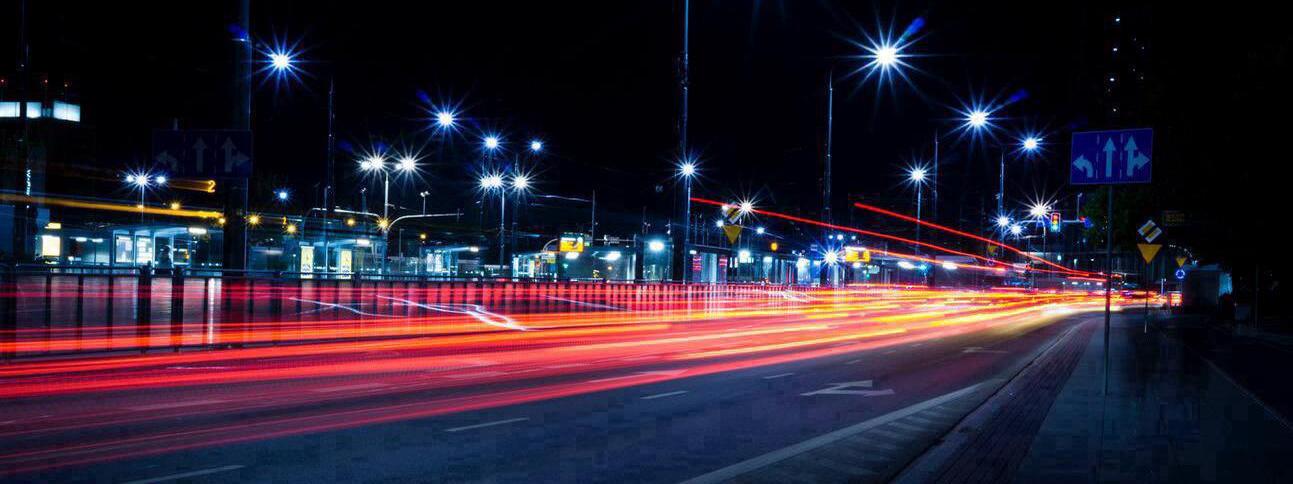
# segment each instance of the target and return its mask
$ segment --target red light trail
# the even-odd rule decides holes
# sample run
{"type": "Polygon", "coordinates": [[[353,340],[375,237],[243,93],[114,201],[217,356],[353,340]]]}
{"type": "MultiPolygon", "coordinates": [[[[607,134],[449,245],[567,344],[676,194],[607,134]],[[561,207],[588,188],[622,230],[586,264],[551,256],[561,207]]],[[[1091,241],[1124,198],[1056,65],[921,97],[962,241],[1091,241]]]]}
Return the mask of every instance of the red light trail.
{"type": "MultiPolygon", "coordinates": [[[[379,316],[276,321],[266,320],[226,325],[204,321],[169,324],[111,326],[98,323],[77,328],[19,329],[5,339],[4,350],[19,357],[0,369],[0,401],[7,423],[0,427],[0,440],[31,445],[0,447],[0,464],[20,472],[172,452],[176,450],[338,429],[497,407],[930,340],[994,328],[1037,326],[1068,312],[1102,310],[1102,298],[1085,292],[1036,294],[1019,291],[979,291],[872,286],[795,290],[764,286],[584,285],[552,293],[598,306],[567,305],[555,311],[498,313],[490,306],[460,303],[488,316],[430,311],[429,315],[408,315],[410,311],[437,307],[436,297],[467,301],[466,288],[375,289],[365,300],[386,302],[354,309],[379,316]],[[78,358],[29,359],[53,350],[82,352],[78,358]],[[110,429],[141,424],[146,430],[117,437],[110,429]],[[163,351],[129,355],[102,353],[122,349],[163,351]],[[193,350],[169,352],[178,339],[193,350]],[[512,326],[489,324],[504,317],[512,326]]],[[[474,299],[508,302],[514,308],[551,299],[534,284],[472,288],[474,299]]],[[[257,298],[288,297],[271,291],[239,292],[257,298]]]]}

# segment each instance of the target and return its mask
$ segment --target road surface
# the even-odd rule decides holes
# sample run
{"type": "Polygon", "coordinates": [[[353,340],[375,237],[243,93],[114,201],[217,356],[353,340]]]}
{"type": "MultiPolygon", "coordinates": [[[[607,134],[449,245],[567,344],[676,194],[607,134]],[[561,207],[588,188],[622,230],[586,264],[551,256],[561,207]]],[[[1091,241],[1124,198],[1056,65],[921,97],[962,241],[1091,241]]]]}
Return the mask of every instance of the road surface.
{"type": "MultiPolygon", "coordinates": [[[[671,482],[757,475],[760,466],[786,453],[880,418],[921,409],[995,386],[1044,348],[1091,319],[1103,303],[1092,296],[879,289],[715,298],[684,303],[651,301],[539,314],[504,315],[482,308],[417,318],[392,315],[361,320],[321,320],[236,331],[242,344],[210,349],[141,354],[112,352],[69,358],[28,358],[0,367],[0,478],[20,482],[131,482],[324,481],[671,482]]],[[[935,428],[953,423],[958,416],[946,411],[902,435],[873,435],[874,461],[896,460],[924,446],[935,428]]],[[[43,340],[44,347],[74,341],[83,348],[118,348],[141,342],[128,330],[118,337],[91,331],[43,340]]],[[[875,472],[862,468],[840,470],[853,474],[875,472]]]]}

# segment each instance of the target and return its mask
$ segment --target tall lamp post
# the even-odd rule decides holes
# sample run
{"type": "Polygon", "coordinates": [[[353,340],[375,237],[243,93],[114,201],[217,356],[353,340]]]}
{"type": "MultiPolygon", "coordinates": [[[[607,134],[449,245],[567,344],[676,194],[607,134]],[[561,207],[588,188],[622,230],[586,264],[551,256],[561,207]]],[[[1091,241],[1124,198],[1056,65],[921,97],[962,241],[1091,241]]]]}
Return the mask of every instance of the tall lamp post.
{"type": "Polygon", "coordinates": [[[682,256],[678,259],[681,266],[681,282],[685,283],[690,282],[689,257],[688,247],[691,241],[691,208],[692,180],[697,176],[697,165],[694,159],[686,158],[677,165],[677,176],[681,178],[684,185],[683,224],[683,233],[681,241],[677,249],[682,256]]]}
{"type": "MultiPolygon", "coordinates": [[[[921,238],[922,199],[923,190],[923,186],[926,179],[926,170],[921,167],[916,167],[909,170],[908,175],[909,182],[914,185],[916,192],[915,204],[916,204],[916,217],[917,221],[915,241],[919,243],[921,238]]],[[[918,243],[914,250],[918,255],[920,252],[920,247],[918,243]]]]}
{"type": "Polygon", "coordinates": [[[500,174],[484,174],[479,180],[479,187],[487,193],[497,193],[499,197],[500,207],[499,232],[498,237],[500,271],[505,259],[505,220],[506,194],[504,177],[500,174]]]}

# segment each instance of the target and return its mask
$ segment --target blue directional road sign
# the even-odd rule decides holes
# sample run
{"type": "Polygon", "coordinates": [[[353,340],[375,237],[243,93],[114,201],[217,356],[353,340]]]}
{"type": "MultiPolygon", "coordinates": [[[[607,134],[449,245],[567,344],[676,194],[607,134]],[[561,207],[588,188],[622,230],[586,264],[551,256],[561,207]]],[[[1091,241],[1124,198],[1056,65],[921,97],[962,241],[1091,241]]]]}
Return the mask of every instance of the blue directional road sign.
{"type": "Polygon", "coordinates": [[[1072,138],[1070,184],[1131,184],[1152,182],[1152,128],[1086,132],[1073,133],[1072,138]]]}
{"type": "Polygon", "coordinates": [[[165,169],[175,176],[188,177],[208,177],[225,178],[250,177],[252,169],[252,136],[250,131],[240,130],[160,130],[153,133],[153,159],[159,168],[165,169]]]}

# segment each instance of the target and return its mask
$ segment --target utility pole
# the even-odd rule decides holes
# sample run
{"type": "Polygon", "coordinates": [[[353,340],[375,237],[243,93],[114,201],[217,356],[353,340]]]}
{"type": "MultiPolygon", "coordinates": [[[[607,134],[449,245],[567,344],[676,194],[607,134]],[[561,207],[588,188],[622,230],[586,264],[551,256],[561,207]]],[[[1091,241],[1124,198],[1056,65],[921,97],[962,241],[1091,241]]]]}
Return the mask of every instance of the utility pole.
{"type": "Polygon", "coordinates": [[[827,119],[825,147],[823,183],[823,221],[828,224],[832,223],[831,210],[832,162],[833,112],[833,69],[828,73],[827,84],[827,119]]]}
{"type": "Polygon", "coordinates": [[[939,153],[939,134],[936,129],[933,139],[934,143],[933,158],[932,193],[932,204],[930,212],[931,216],[929,218],[936,223],[938,222],[938,205],[939,153]]]}
{"type": "Polygon", "coordinates": [[[324,190],[323,191],[324,219],[322,228],[324,268],[325,272],[330,272],[329,230],[333,212],[333,205],[328,195],[333,192],[335,184],[335,159],[334,155],[335,145],[335,132],[334,128],[335,114],[334,100],[335,96],[335,76],[330,76],[329,80],[327,126],[326,166],[324,190]]]}
{"type": "MultiPolygon", "coordinates": [[[[29,197],[32,195],[33,169],[30,157],[30,125],[28,111],[28,99],[30,51],[27,32],[27,0],[19,0],[19,36],[15,85],[16,96],[18,100],[18,155],[20,159],[18,166],[18,177],[13,188],[20,188],[23,194],[29,197]]],[[[31,247],[34,242],[35,207],[28,201],[14,203],[12,211],[12,250],[13,262],[29,262],[34,257],[34,251],[31,247]]]]}
{"type": "MultiPolygon", "coordinates": [[[[690,0],[681,0],[681,28],[682,34],[681,49],[678,61],[677,77],[679,92],[679,114],[677,126],[678,134],[678,154],[681,163],[691,163],[688,147],[689,71],[690,0]]],[[[685,188],[682,194],[682,232],[681,237],[674,235],[675,242],[672,269],[674,280],[685,283],[689,280],[688,247],[691,238],[690,189],[690,176],[683,176],[685,188]]]]}

